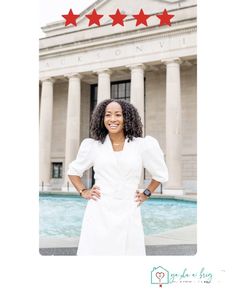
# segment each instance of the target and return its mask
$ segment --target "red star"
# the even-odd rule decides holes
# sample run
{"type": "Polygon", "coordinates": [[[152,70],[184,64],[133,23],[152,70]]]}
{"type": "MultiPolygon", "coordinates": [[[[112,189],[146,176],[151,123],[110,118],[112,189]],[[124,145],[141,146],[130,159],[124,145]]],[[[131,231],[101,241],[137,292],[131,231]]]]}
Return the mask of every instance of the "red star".
{"type": "Polygon", "coordinates": [[[77,15],[73,13],[72,9],[70,9],[68,14],[66,15],[62,15],[62,17],[64,17],[66,21],[65,24],[66,27],[68,25],[71,24],[75,26],[77,26],[76,19],[81,15],[77,15]]]}
{"type": "Polygon", "coordinates": [[[163,12],[161,13],[163,14],[157,15],[156,16],[160,19],[160,23],[159,26],[166,25],[171,26],[170,19],[174,17],[174,15],[168,14],[167,10],[165,8],[163,12]]]}
{"type": "Polygon", "coordinates": [[[94,24],[98,25],[99,27],[100,25],[100,19],[104,16],[102,15],[97,14],[96,9],[93,9],[92,14],[88,15],[85,16],[89,19],[89,26],[93,25],[94,24]]]}
{"type": "Polygon", "coordinates": [[[146,27],[147,25],[147,19],[151,16],[149,15],[144,14],[143,9],[141,9],[138,15],[133,15],[133,17],[137,20],[136,25],[137,26],[141,24],[145,25],[146,27]]]}
{"type": "Polygon", "coordinates": [[[120,13],[119,9],[117,9],[115,14],[111,15],[109,15],[113,20],[112,26],[116,26],[114,25],[119,24],[122,26],[124,26],[124,18],[128,15],[122,14],[120,13]]]}

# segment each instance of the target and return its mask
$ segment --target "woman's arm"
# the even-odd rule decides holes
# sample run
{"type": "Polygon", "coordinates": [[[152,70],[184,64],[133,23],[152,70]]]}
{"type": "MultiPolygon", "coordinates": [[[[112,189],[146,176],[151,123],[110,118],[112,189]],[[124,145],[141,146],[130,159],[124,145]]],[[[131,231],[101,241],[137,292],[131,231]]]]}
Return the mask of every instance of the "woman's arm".
{"type": "Polygon", "coordinates": [[[80,195],[86,199],[90,199],[97,200],[97,198],[100,198],[100,189],[98,186],[94,186],[90,189],[87,189],[83,183],[80,177],[76,175],[68,175],[68,177],[73,185],[80,194],[80,191],[83,190],[83,191],[80,195]]]}
{"type": "Polygon", "coordinates": [[[159,186],[160,184],[161,183],[155,180],[153,178],[147,188],[148,189],[151,191],[152,194],[159,186]]]}

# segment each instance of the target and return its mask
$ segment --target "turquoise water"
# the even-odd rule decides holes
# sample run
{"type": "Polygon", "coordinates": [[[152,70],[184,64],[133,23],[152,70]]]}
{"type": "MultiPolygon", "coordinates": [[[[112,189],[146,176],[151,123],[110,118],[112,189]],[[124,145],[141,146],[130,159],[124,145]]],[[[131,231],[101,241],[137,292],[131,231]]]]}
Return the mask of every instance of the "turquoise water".
{"type": "MultiPolygon", "coordinates": [[[[79,197],[43,196],[39,198],[39,223],[40,237],[78,237],[80,234],[82,220],[87,201],[79,197]]],[[[173,229],[188,225],[195,224],[197,220],[197,209],[196,202],[183,201],[170,199],[150,199],[144,202],[141,206],[142,217],[145,235],[149,235],[158,234],[173,229]]]]}

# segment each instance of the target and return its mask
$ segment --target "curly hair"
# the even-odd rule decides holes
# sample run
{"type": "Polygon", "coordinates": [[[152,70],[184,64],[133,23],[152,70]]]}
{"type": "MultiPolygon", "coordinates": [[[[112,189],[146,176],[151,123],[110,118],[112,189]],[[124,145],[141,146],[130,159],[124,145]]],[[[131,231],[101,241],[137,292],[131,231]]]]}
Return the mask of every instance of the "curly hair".
{"type": "Polygon", "coordinates": [[[124,136],[128,138],[128,142],[133,140],[134,137],[142,137],[143,132],[141,127],[143,127],[140,116],[136,108],[130,103],[122,99],[107,99],[98,104],[93,112],[90,124],[90,136],[94,139],[100,141],[104,143],[106,135],[108,134],[108,130],[106,128],[104,124],[104,120],[105,112],[107,105],[113,102],[120,104],[122,110],[124,121],[124,136]]]}

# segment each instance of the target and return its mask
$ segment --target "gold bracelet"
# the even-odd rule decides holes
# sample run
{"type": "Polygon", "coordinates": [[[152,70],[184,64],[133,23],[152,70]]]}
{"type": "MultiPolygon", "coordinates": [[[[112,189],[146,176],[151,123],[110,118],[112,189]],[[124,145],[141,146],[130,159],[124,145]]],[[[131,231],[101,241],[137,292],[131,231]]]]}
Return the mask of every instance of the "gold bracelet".
{"type": "Polygon", "coordinates": [[[88,189],[84,188],[79,190],[80,195],[82,195],[82,192],[88,189]]]}

